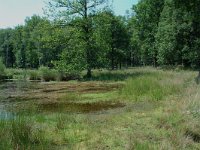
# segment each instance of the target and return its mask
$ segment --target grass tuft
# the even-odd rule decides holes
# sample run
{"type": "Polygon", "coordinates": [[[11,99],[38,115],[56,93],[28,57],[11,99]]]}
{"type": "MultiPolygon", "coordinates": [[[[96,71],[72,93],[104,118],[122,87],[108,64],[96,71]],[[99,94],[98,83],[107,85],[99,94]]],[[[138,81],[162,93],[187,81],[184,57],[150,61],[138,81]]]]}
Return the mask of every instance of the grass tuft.
{"type": "Polygon", "coordinates": [[[162,100],[166,98],[166,96],[172,95],[177,93],[180,89],[179,85],[176,85],[169,81],[170,82],[163,82],[166,78],[167,77],[157,74],[159,75],[143,76],[139,77],[135,79],[133,78],[129,78],[126,82],[125,86],[120,90],[120,96],[121,94],[124,98],[135,101],[142,100],[153,101],[157,101],[162,100]]]}
{"type": "Polygon", "coordinates": [[[29,118],[21,116],[18,116],[11,120],[1,120],[0,123],[0,149],[32,149],[35,147],[44,147],[48,144],[46,144],[43,132],[39,129],[35,129],[34,127],[34,123],[29,118]]]}
{"type": "Polygon", "coordinates": [[[54,69],[50,69],[47,67],[42,66],[42,67],[39,68],[39,72],[41,76],[41,79],[44,81],[48,81],[46,82],[51,81],[56,81],[59,76],[58,73],[58,71],[54,69]]]}

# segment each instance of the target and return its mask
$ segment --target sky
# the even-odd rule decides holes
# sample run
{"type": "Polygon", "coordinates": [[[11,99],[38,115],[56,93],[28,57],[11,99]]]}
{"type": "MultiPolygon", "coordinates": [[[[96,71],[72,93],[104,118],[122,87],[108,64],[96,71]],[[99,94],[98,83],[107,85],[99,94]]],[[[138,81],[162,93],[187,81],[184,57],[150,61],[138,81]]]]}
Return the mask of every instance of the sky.
{"type": "MultiPolygon", "coordinates": [[[[35,14],[38,15],[43,15],[43,9],[45,6],[44,0],[0,0],[0,28],[14,27],[15,26],[23,24],[26,17],[29,17],[35,14]]],[[[136,4],[138,0],[113,0],[113,8],[117,16],[118,15],[124,15],[126,11],[126,10],[130,10],[133,4],[136,4]]]]}

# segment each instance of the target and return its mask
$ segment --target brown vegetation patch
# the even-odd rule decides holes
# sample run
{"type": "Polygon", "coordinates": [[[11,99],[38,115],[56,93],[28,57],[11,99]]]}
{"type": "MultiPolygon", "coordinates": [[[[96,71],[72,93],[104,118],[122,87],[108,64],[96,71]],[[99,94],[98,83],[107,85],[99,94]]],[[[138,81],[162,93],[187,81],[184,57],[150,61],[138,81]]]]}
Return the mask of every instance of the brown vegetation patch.
{"type": "Polygon", "coordinates": [[[39,100],[41,98],[37,97],[34,97],[30,98],[32,97],[22,96],[9,96],[9,97],[5,99],[7,100],[1,101],[6,103],[7,101],[7,103],[18,102],[22,102],[35,100],[39,100]]]}
{"type": "Polygon", "coordinates": [[[96,83],[90,82],[92,83],[86,83],[82,82],[84,83],[71,84],[63,83],[55,84],[43,85],[44,87],[42,91],[41,92],[49,93],[54,92],[60,93],[65,92],[74,92],[89,93],[87,92],[92,93],[106,92],[110,91],[115,90],[121,87],[121,85],[119,84],[113,84],[105,83],[107,84],[96,83]]]}
{"type": "Polygon", "coordinates": [[[60,111],[75,112],[93,112],[97,111],[106,110],[123,106],[122,104],[109,102],[107,104],[106,102],[100,103],[88,103],[83,104],[73,103],[71,102],[65,103],[60,101],[64,96],[69,95],[72,93],[75,93],[75,100],[77,99],[76,94],[94,93],[98,93],[107,92],[114,90],[120,87],[121,85],[117,83],[115,84],[111,83],[91,82],[78,82],[74,83],[64,82],[54,82],[50,83],[34,83],[34,86],[20,86],[19,90],[15,83],[9,83],[9,84],[8,88],[6,88],[1,92],[5,93],[3,97],[1,99],[1,103],[9,104],[10,103],[20,105],[24,102],[32,102],[37,105],[39,105],[39,108],[42,112],[42,108],[47,111],[57,111],[62,110],[60,111]]]}
{"type": "Polygon", "coordinates": [[[68,88],[60,88],[56,89],[44,89],[41,91],[47,93],[56,92],[62,92],[68,90],[68,88]]]}
{"type": "Polygon", "coordinates": [[[38,107],[39,111],[43,112],[64,112],[81,113],[89,113],[103,111],[111,109],[113,109],[125,107],[125,104],[121,103],[105,102],[87,103],[80,103],[69,102],[65,103],[43,103],[38,105],[38,107]]]}
{"type": "Polygon", "coordinates": [[[112,91],[117,89],[121,86],[117,85],[107,85],[101,86],[103,85],[99,85],[97,86],[90,86],[80,89],[79,92],[84,93],[99,93],[112,91]]]}

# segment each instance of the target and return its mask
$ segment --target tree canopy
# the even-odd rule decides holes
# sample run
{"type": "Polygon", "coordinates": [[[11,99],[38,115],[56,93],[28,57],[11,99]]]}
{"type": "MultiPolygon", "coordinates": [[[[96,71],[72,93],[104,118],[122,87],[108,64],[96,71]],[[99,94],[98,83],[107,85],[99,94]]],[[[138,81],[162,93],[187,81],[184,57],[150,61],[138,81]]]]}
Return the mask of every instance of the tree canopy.
{"type": "Polygon", "coordinates": [[[116,16],[112,10],[107,5],[108,0],[49,0],[47,4],[46,17],[42,17],[35,15],[27,18],[24,25],[17,26],[14,28],[0,29],[0,56],[5,66],[13,68],[37,68],[41,66],[47,66],[51,68],[56,68],[60,71],[69,74],[80,74],[80,71],[87,70],[87,77],[91,77],[92,73],[92,69],[97,69],[101,68],[114,69],[131,66],[150,65],[155,66],[171,65],[175,66],[180,65],[184,67],[199,68],[200,64],[200,19],[199,12],[200,0],[194,0],[185,1],[177,0],[140,0],[137,4],[132,6],[132,15],[126,16],[116,16]]]}

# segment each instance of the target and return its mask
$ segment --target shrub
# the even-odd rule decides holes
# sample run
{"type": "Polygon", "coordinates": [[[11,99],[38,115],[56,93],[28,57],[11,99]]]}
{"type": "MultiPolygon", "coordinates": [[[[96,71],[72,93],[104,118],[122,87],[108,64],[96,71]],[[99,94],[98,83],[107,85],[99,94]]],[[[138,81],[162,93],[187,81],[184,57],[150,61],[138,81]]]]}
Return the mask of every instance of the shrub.
{"type": "Polygon", "coordinates": [[[41,80],[41,77],[38,71],[36,70],[32,70],[30,71],[29,72],[29,80],[41,80]]]}
{"type": "Polygon", "coordinates": [[[4,73],[5,69],[5,65],[3,63],[1,59],[0,60],[0,73],[4,73]]]}
{"type": "Polygon", "coordinates": [[[65,73],[60,71],[59,74],[59,80],[62,81],[76,80],[78,79],[79,80],[80,79],[80,75],[78,74],[71,74],[65,73]]]}
{"type": "Polygon", "coordinates": [[[18,69],[10,68],[8,69],[6,69],[6,73],[9,78],[20,79],[26,79],[26,78],[27,74],[26,76],[27,72],[27,71],[22,69],[16,68],[18,69]]]}
{"type": "Polygon", "coordinates": [[[51,81],[55,81],[59,79],[59,75],[58,71],[54,69],[50,69],[47,67],[42,66],[42,67],[39,68],[39,72],[42,80],[44,81],[48,81],[46,82],[51,81]]]}
{"type": "Polygon", "coordinates": [[[5,69],[5,65],[3,63],[1,59],[0,60],[0,79],[5,79],[6,77],[5,69]]]}

